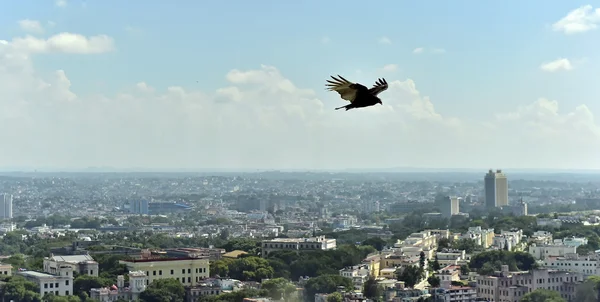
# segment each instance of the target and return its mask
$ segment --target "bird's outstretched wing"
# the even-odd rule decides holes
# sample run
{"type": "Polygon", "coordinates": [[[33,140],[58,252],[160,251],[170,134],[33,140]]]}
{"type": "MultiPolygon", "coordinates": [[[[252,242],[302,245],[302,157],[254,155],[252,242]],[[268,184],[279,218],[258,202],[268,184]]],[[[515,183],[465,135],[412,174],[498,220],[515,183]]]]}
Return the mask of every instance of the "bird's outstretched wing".
{"type": "Polygon", "coordinates": [[[369,89],[369,93],[376,96],[380,93],[388,89],[388,85],[387,81],[383,78],[379,78],[381,79],[378,79],[373,87],[369,89]]]}
{"type": "Polygon", "coordinates": [[[367,89],[363,85],[351,82],[342,77],[343,76],[338,75],[337,78],[332,76],[330,77],[334,80],[327,80],[327,89],[331,91],[335,91],[339,93],[342,99],[352,102],[356,99],[357,92],[362,89],[367,89]]]}

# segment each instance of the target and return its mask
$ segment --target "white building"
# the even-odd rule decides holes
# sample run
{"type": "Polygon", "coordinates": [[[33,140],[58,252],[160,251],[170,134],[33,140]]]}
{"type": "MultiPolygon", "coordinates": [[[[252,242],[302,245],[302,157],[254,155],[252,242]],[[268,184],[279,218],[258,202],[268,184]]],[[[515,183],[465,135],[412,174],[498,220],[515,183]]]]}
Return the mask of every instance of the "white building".
{"type": "Polygon", "coordinates": [[[563,257],[558,257],[550,256],[543,260],[538,260],[540,265],[546,268],[552,269],[556,269],[573,272],[579,273],[586,277],[593,275],[597,275],[598,266],[598,262],[597,257],[593,256],[580,256],[576,254],[568,254],[563,257]]]}
{"type": "Polygon", "coordinates": [[[124,276],[120,275],[117,278],[117,284],[110,287],[102,288],[94,288],[90,290],[90,298],[102,302],[112,302],[120,299],[130,301],[137,301],[141,292],[142,292],[146,289],[147,277],[144,271],[131,271],[128,273],[130,286],[125,287],[125,280],[124,276]]]}
{"type": "Polygon", "coordinates": [[[557,245],[540,245],[532,244],[529,248],[529,252],[535,259],[539,260],[543,260],[548,257],[562,257],[568,254],[576,254],[577,247],[572,246],[568,246],[563,244],[557,245]]]}
{"type": "Polygon", "coordinates": [[[494,233],[494,229],[490,228],[491,229],[483,229],[479,226],[475,227],[469,227],[466,233],[461,236],[460,239],[468,239],[475,240],[476,244],[485,248],[489,248],[493,243],[494,233]]]}
{"type": "Polygon", "coordinates": [[[578,247],[582,245],[584,245],[588,243],[588,239],[584,237],[576,237],[572,236],[574,237],[569,237],[563,238],[562,242],[564,245],[578,247]]]}
{"type": "Polygon", "coordinates": [[[365,282],[368,278],[370,274],[370,270],[368,265],[358,265],[356,266],[352,266],[343,268],[339,272],[340,276],[348,278],[352,280],[354,285],[355,290],[362,290],[365,282]]]}
{"type": "Polygon", "coordinates": [[[575,294],[575,288],[583,279],[582,274],[557,270],[539,269],[532,270],[528,272],[510,272],[507,265],[503,265],[502,270],[494,275],[490,276],[481,275],[477,277],[477,296],[488,301],[505,302],[519,301],[526,294],[538,289],[544,289],[556,291],[560,293],[562,297],[568,301],[573,301],[575,294]]]}
{"type": "Polygon", "coordinates": [[[551,232],[543,231],[537,231],[533,233],[533,234],[529,239],[529,243],[534,243],[538,245],[542,245],[551,244],[553,241],[553,236],[551,232]]]}
{"type": "Polygon", "coordinates": [[[73,294],[73,272],[71,266],[67,266],[63,267],[60,267],[56,275],[32,271],[23,271],[16,273],[22,276],[28,280],[36,283],[39,287],[39,292],[41,296],[51,293],[58,296],[67,296],[73,294]]]}
{"type": "Polygon", "coordinates": [[[43,266],[44,272],[52,274],[56,274],[60,267],[65,266],[71,266],[74,271],[81,275],[88,275],[92,276],[97,277],[99,272],[99,264],[89,255],[72,255],[58,256],[53,254],[49,257],[45,257],[43,261],[43,266]]]}
{"type": "Polygon", "coordinates": [[[261,257],[266,257],[269,253],[274,251],[289,250],[303,251],[320,250],[332,250],[336,248],[336,239],[328,239],[323,236],[316,236],[318,237],[306,238],[277,238],[269,240],[265,240],[261,242],[262,250],[261,257]]]}
{"type": "Polygon", "coordinates": [[[0,205],[0,219],[12,219],[13,217],[13,195],[5,193],[4,195],[3,193],[2,199],[0,205]]]}
{"type": "Polygon", "coordinates": [[[460,266],[456,265],[450,265],[443,268],[438,271],[438,276],[440,279],[440,286],[443,288],[447,288],[447,289],[452,287],[452,282],[455,281],[460,281],[460,266]]]}
{"type": "Polygon", "coordinates": [[[457,197],[451,197],[451,203],[450,214],[452,215],[456,215],[460,213],[459,205],[461,198],[457,197]]]}
{"type": "Polygon", "coordinates": [[[450,265],[460,265],[465,264],[469,261],[466,258],[466,254],[465,250],[453,250],[445,249],[440,252],[436,252],[437,259],[439,263],[442,267],[450,265]]]}

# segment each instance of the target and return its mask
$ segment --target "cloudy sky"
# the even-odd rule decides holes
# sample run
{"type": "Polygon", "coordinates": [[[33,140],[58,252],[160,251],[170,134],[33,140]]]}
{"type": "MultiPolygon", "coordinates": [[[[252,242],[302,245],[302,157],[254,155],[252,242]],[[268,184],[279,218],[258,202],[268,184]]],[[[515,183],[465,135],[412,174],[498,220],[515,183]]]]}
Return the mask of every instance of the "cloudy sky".
{"type": "Polygon", "coordinates": [[[24,0],[3,2],[0,6],[0,167],[73,168],[104,166],[119,168],[141,167],[157,169],[194,168],[384,168],[401,166],[447,168],[600,168],[600,123],[594,116],[600,113],[600,8],[570,1],[380,1],[369,7],[362,1],[345,1],[342,7],[335,1],[232,1],[136,1],[24,0]],[[324,81],[334,73],[369,86],[379,77],[386,77],[391,89],[381,94],[383,106],[345,112],[332,109],[347,104],[335,93],[324,90],[324,81]]]}

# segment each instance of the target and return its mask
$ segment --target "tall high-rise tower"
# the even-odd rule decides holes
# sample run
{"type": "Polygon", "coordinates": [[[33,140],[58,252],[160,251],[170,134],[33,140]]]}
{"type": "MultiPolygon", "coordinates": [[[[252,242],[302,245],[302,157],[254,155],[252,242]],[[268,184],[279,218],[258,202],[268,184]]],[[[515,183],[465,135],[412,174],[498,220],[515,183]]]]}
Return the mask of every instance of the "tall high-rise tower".
{"type": "Polygon", "coordinates": [[[13,196],[10,194],[5,193],[0,200],[0,219],[12,219],[13,217],[12,202],[13,204],[13,196]]]}
{"type": "Polygon", "coordinates": [[[496,206],[499,207],[508,206],[509,202],[508,197],[508,181],[506,176],[499,168],[496,172],[496,206]]]}
{"type": "Polygon", "coordinates": [[[487,208],[500,207],[508,205],[508,183],[506,175],[499,169],[494,172],[491,168],[484,177],[484,188],[485,204],[487,208]]]}
{"type": "Polygon", "coordinates": [[[485,204],[486,208],[490,209],[496,207],[496,175],[491,168],[486,175],[484,177],[484,192],[485,204]]]}

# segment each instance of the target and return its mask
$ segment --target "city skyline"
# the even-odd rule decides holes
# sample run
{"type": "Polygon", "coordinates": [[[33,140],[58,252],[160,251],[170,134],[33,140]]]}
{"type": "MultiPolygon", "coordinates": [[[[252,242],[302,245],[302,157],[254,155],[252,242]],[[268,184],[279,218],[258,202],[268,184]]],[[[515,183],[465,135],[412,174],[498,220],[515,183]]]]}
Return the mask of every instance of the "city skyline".
{"type": "Polygon", "coordinates": [[[598,52],[600,11],[587,4],[553,3],[540,12],[541,1],[519,2],[519,11],[510,8],[516,1],[470,5],[382,2],[387,11],[364,15],[362,6],[351,5],[341,8],[332,3],[286,3],[250,4],[243,1],[161,3],[145,3],[143,14],[130,3],[122,3],[117,13],[110,3],[78,1],[43,2],[24,1],[7,3],[0,14],[0,88],[4,96],[0,101],[0,139],[10,147],[0,149],[0,168],[47,169],[69,170],[96,167],[161,170],[180,169],[305,169],[309,170],[380,169],[399,167],[488,169],[488,165],[518,169],[600,169],[596,153],[600,146],[600,124],[593,118],[600,110],[600,90],[593,80],[600,63],[598,52]],[[354,112],[337,112],[332,109],[345,104],[337,94],[324,91],[325,79],[337,74],[370,87],[378,77],[385,77],[391,88],[382,95],[383,105],[354,112]],[[360,25],[347,21],[359,17],[364,18],[360,25]],[[234,4],[239,10],[226,9],[234,4]],[[476,17],[462,18],[465,13],[476,17]],[[346,24],[336,28],[330,24],[346,24]]]}

